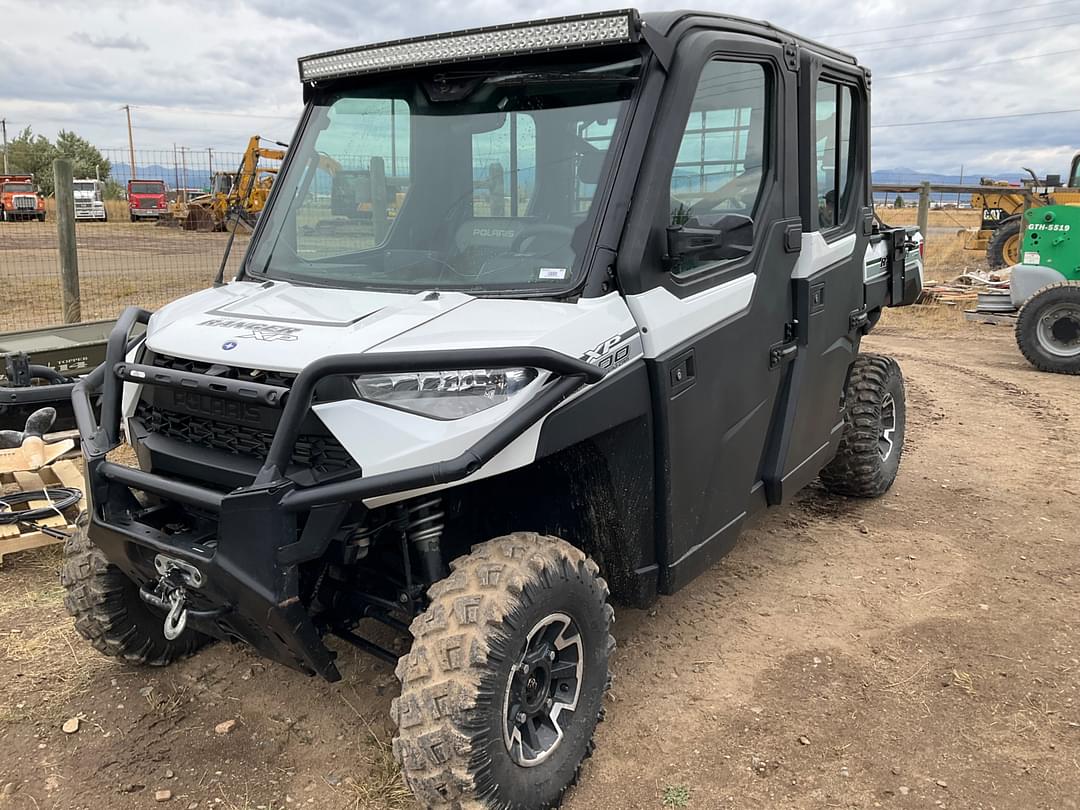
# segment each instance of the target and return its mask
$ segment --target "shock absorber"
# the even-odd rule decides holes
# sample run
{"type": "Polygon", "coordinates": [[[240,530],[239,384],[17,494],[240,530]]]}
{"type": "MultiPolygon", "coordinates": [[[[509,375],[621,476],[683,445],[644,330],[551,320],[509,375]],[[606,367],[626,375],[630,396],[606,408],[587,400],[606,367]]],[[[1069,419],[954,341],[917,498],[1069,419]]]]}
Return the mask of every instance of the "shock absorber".
{"type": "Polygon", "coordinates": [[[438,581],[446,576],[446,569],[441,552],[441,539],[445,525],[444,518],[445,514],[440,496],[435,495],[415,500],[406,505],[405,526],[405,534],[410,544],[414,546],[422,562],[424,572],[429,583],[438,581]]]}

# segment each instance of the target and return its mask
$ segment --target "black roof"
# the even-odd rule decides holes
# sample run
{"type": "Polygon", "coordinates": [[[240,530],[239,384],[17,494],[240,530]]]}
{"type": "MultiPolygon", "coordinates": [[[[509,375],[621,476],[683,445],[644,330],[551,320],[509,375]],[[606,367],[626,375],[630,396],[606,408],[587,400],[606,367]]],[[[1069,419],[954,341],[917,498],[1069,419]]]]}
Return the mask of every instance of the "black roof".
{"type": "Polygon", "coordinates": [[[680,33],[679,29],[696,25],[764,37],[776,41],[794,41],[800,46],[835,60],[857,65],[857,60],[853,55],[778,27],[769,22],[714,12],[693,10],[673,10],[671,11],[647,12],[640,15],[643,23],[664,37],[676,36],[680,33]]]}

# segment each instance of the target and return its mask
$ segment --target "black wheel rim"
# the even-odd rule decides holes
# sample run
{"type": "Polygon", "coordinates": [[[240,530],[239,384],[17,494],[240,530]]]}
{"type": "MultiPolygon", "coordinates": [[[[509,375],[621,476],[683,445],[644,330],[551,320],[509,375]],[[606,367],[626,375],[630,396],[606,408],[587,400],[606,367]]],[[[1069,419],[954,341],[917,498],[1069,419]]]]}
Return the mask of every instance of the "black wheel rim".
{"type": "Polygon", "coordinates": [[[584,661],[584,645],[578,625],[569,615],[554,612],[538,622],[528,634],[522,653],[510,670],[504,701],[504,742],[511,758],[518,766],[529,767],[539,765],[552,755],[563,740],[564,730],[574,718],[581,690],[584,661]]]}
{"type": "Polygon", "coordinates": [[[892,394],[887,393],[883,398],[881,406],[881,431],[878,442],[878,450],[882,461],[888,461],[892,454],[895,446],[896,416],[896,404],[892,394]]]}
{"type": "Polygon", "coordinates": [[[1057,357],[1070,359],[1080,355],[1080,306],[1069,304],[1062,304],[1049,308],[1040,317],[1037,329],[1038,341],[1045,351],[1057,357]]]}

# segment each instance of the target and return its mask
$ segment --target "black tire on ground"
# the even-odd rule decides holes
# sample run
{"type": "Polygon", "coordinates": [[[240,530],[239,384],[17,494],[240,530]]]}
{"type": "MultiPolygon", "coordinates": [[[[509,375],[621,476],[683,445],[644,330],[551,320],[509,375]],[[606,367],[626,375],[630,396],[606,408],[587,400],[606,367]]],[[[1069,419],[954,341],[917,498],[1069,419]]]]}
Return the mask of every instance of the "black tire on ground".
{"type": "Polygon", "coordinates": [[[993,232],[987,244],[987,261],[990,269],[1001,269],[1020,262],[1020,241],[1022,237],[1022,221],[1020,216],[1004,220],[993,232]]]}
{"type": "Polygon", "coordinates": [[[133,224],[134,223],[138,221],[138,217],[134,214],[130,214],[130,220],[133,224]]]}
{"type": "Polygon", "coordinates": [[[564,540],[530,533],[516,533],[474,546],[471,553],[451,563],[452,574],[429,589],[430,607],[412,623],[413,647],[395,669],[403,690],[391,708],[399,732],[392,745],[407,783],[424,808],[498,807],[507,810],[534,810],[557,807],[591,751],[593,733],[603,711],[603,696],[609,684],[608,663],[615,644],[608,631],[614,614],[607,602],[608,588],[595,563],[564,540]]]}
{"type": "Polygon", "coordinates": [[[209,641],[208,637],[188,628],[174,641],[167,640],[163,633],[164,616],[155,612],[139,598],[137,585],[106,559],[105,555],[87,538],[85,520],[80,520],[78,528],[65,542],[61,572],[61,583],[65,591],[64,606],[74,618],[76,630],[100,653],[139,665],[164,666],[193,653],[209,641]]]}
{"type": "Polygon", "coordinates": [[[1080,374],[1080,282],[1061,282],[1042,288],[1023,304],[1018,316],[1015,334],[1020,351],[1035,368],[1045,372],[1075,375],[1080,374]]]}
{"type": "Polygon", "coordinates": [[[905,387],[901,369],[894,359],[880,355],[860,354],[853,365],[845,393],[844,406],[845,425],[836,457],[821,471],[821,479],[826,488],[837,494],[868,498],[881,496],[891,487],[897,475],[903,449],[906,415],[905,387]]]}

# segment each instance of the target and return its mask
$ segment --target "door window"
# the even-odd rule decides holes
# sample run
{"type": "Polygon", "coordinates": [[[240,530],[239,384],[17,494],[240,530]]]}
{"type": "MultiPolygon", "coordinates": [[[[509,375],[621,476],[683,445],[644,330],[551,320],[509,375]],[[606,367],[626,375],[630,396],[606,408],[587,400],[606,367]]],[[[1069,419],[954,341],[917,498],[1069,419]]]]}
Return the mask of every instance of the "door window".
{"type": "MultiPolygon", "coordinates": [[[[715,58],[703,68],[680,144],[670,183],[670,224],[694,227],[708,227],[726,214],[752,215],[761,196],[765,169],[765,138],[768,89],[765,68],[761,64],[715,58]]],[[[672,270],[677,276],[695,273],[715,261],[686,260],[672,270]]]]}
{"type": "Polygon", "coordinates": [[[817,84],[815,124],[818,223],[821,230],[828,230],[846,222],[851,200],[851,180],[854,154],[852,150],[854,120],[853,111],[854,95],[851,87],[820,79],[817,84]]]}

